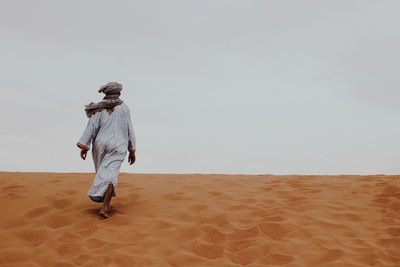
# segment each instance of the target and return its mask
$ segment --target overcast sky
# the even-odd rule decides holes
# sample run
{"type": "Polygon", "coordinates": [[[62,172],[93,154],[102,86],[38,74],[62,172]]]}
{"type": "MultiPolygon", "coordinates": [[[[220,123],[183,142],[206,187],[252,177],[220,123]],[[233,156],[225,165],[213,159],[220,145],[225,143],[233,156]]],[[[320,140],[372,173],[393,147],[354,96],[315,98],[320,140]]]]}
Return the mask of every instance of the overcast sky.
{"type": "Polygon", "coordinates": [[[399,174],[400,125],[399,121],[400,77],[400,28],[400,1],[319,1],[269,1],[221,0],[141,1],[0,1],[0,103],[3,111],[0,120],[0,171],[31,171],[94,172],[91,156],[85,161],[81,160],[76,145],[88,120],[83,109],[85,104],[103,99],[97,91],[100,86],[110,81],[116,81],[125,85],[121,97],[131,110],[137,141],[137,163],[133,166],[124,163],[120,171],[143,173],[186,173],[361,174],[399,174]]]}

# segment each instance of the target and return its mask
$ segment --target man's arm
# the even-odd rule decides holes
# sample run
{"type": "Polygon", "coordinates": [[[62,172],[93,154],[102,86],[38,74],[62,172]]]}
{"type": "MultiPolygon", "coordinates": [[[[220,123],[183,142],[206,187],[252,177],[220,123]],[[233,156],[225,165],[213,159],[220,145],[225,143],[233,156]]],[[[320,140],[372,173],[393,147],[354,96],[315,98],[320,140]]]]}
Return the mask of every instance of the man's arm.
{"type": "Polygon", "coordinates": [[[129,156],[128,161],[131,166],[133,163],[135,163],[136,159],[136,158],[135,154],[136,150],[129,150],[129,156]]]}
{"type": "Polygon", "coordinates": [[[136,140],[134,130],[133,128],[131,119],[129,111],[128,112],[128,151],[136,151],[136,140]]]}
{"type": "Polygon", "coordinates": [[[96,115],[96,114],[95,114],[90,117],[84,132],[82,136],[79,140],[77,144],[77,146],[81,149],[80,154],[81,158],[85,161],[87,154],[87,152],[90,148],[91,143],[95,134],[97,134],[97,129],[98,119],[96,115]]]}
{"type": "Polygon", "coordinates": [[[128,161],[131,166],[136,160],[135,151],[136,153],[136,140],[134,131],[130,115],[130,111],[128,109],[128,146],[129,156],[128,161]]]}

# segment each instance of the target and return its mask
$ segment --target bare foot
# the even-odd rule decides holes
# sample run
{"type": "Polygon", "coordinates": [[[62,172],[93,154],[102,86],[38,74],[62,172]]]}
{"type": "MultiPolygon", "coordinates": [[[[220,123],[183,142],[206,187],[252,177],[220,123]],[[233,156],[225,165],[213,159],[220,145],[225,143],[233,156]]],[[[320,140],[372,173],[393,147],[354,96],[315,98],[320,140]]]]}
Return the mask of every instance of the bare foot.
{"type": "Polygon", "coordinates": [[[107,213],[110,214],[111,214],[111,206],[108,206],[107,209],[107,213]]]}
{"type": "Polygon", "coordinates": [[[110,214],[109,213],[109,212],[102,207],[99,212],[100,217],[104,218],[104,219],[108,218],[110,214]]]}

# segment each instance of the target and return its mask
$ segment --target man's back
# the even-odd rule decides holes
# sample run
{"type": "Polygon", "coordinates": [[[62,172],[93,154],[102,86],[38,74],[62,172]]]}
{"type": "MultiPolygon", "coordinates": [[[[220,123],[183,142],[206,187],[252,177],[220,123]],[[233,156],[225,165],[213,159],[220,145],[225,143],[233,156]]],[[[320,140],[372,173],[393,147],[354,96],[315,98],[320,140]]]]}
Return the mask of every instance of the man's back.
{"type": "Polygon", "coordinates": [[[95,114],[94,116],[97,121],[98,132],[96,136],[94,136],[93,141],[94,146],[101,146],[105,145],[109,149],[122,149],[121,152],[125,152],[128,147],[128,143],[130,135],[130,131],[132,131],[129,126],[130,124],[130,112],[127,106],[123,102],[123,104],[116,106],[113,111],[109,113],[107,110],[104,110],[95,114]]]}

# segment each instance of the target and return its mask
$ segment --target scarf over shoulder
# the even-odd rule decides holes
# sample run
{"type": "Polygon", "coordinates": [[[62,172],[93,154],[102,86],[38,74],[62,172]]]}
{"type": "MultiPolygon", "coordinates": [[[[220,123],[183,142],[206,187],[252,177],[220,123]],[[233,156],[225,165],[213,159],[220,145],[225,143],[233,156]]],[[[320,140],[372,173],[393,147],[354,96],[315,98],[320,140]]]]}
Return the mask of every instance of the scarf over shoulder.
{"type": "Polygon", "coordinates": [[[104,85],[98,90],[99,93],[103,93],[106,95],[105,96],[102,101],[101,101],[97,103],[91,102],[90,104],[86,105],[85,106],[85,110],[87,117],[91,118],[90,117],[97,112],[101,111],[105,109],[111,109],[123,103],[123,102],[119,97],[121,93],[122,89],[122,84],[120,84],[115,82],[111,82],[104,85]]]}

